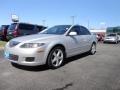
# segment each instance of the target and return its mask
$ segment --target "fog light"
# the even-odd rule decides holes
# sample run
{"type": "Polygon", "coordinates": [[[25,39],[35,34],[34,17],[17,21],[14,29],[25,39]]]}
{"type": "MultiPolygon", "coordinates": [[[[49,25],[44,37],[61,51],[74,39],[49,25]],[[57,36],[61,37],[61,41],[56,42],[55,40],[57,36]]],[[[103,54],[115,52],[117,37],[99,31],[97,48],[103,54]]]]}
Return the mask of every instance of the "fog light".
{"type": "Polygon", "coordinates": [[[36,57],[26,57],[26,60],[25,61],[29,62],[33,62],[35,58],[36,57]]]}

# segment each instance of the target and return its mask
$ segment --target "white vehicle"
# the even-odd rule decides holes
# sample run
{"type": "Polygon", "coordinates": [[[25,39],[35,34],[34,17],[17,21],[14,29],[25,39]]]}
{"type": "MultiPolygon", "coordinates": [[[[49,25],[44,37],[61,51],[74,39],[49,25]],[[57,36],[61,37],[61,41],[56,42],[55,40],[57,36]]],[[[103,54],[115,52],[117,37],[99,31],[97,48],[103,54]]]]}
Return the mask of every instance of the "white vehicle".
{"type": "Polygon", "coordinates": [[[104,43],[109,42],[116,43],[116,45],[119,41],[119,35],[118,37],[117,33],[109,33],[111,34],[106,34],[104,38],[104,43]]]}
{"type": "Polygon", "coordinates": [[[96,50],[96,41],[97,41],[94,35],[91,35],[91,33],[85,27],[77,25],[72,26],[70,25],[59,25],[55,26],[45,30],[38,34],[25,36],[16,38],[11,40],[6,44],[4,52],[5,56],[5,58],[12,62],[12,63],[16,63],[21,65],[32,66],[47,64],[50,68],[57,68],[61,66],[66,58],[79,54],[83,53],[88,52],[91,54],[95,54],[96,50]]]}

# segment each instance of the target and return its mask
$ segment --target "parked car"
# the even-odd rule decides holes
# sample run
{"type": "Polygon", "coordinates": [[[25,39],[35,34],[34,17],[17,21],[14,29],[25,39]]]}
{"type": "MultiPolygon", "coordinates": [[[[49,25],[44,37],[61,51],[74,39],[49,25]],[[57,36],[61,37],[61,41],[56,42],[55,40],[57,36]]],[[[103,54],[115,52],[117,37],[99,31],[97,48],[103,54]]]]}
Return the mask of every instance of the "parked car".
{"type": "Polygon", "coordinates": [[[10,25],[1,25],[0,30],[0,39],[2,40],[6,40],[7,30],[9,26],[10,25]]]}
{"type": "Polygon", "coordinates": [[[61,66],[65,60],[65,58],[66,58],[79,54],[83,53],[88,52],[91,54],[95,54],[97,41],[94,35],[91,35],[91,34],[88,29],[83,26],[77,25],[72,25],[74,26],[68,25],[58,25],[42,31],[39,34],[31,35],[20,37],[15,38],[9,41],[6,45],[4,51],[5,58],[9,60],[10,62],[20,64],[20,65],[33,66],[46,64],[51,68],[57,68],[61,66]]]}
{"type": "Polygon", "coordinates": [[[42,26],[32,24],[24,23],[12,23],[9,27],[7,33],[7,39],[9,40],[16,37],[20,36],[27,35],[35,34],[41,31],[46,28],[47,27],[45,27],[41,25],[42,26]]]}
{"type": "Polygon", "coordinates": [[[116,45],[119,41],[119,38],[117,34],[118,33],[109,33],[111,34],[106,34],[104,39],[104,43],[109,42],[116,43],[116,45]]]}

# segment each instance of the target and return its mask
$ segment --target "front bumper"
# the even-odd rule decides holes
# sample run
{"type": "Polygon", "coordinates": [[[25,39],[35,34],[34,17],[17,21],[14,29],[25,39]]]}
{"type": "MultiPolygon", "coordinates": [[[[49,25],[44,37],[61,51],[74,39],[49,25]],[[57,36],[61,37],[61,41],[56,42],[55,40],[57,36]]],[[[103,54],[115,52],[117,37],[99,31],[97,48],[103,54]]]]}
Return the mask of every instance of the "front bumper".
{"type": "Polygon", "coordinates": [[[22,49],[24,48],[13,47],[11,48],[6,46],[4,50],[4,55],[5,59],[10,60],[8,61],[13,62],[21,65],[32,66],[42,65],[46,63],[46,60],[44,59],[45,55],[44,53],[45,53],[43,49],[41,48],[31,48],[27,49],[29,48],[24,49],[26,48],[22,49]],[[31,61],[27,59],[31,58],[35,60],[33,60],[31,61]]]}

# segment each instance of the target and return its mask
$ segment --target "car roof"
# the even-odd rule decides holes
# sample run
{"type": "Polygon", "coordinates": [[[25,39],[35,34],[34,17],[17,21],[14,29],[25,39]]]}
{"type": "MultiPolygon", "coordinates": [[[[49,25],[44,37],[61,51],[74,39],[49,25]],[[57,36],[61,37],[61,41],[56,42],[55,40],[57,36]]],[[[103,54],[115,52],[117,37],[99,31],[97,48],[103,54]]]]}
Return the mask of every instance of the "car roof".
{"type": "Polygon", "coordinates": [[[15,23],[11,23],[14,24],[23,24],[30,25],[34,25],[40,27],[42,27],[40,26],[44,27],[46,26],[41,25],[28,23],[24,22],[19,22],[15,23]]]}

